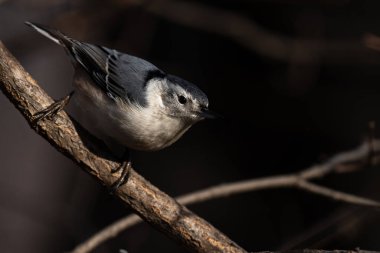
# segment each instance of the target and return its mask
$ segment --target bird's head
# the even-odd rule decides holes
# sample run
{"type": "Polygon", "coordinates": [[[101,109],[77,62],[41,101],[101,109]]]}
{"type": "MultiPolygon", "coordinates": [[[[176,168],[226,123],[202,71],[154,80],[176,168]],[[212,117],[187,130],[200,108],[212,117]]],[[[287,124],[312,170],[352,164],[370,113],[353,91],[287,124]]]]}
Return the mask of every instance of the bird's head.
{"type": "Polygon", "coordinates": [[[176,76],[163,74],[152,78],[147,82],[147,99],[149,106],[160,108],[160,112],[174,118],[178,118],[188,122],[191,124],[207,118],[216,118],[217,114],[211,112],[208,108],[209,103],[206,94],[195,85],[183,79],[176,76]]]}

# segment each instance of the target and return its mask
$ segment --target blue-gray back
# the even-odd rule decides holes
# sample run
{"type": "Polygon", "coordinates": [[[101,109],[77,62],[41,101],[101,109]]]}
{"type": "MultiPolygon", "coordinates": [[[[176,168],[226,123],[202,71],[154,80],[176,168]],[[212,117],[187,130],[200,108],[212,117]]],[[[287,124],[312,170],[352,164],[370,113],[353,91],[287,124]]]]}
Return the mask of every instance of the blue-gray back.
{"type": "Polygon", "coordinates": [[[120,98],[129,102],[136,102],[144,106],[146,103],[144,93],[145,86],[148,80],[154,77],[162,77],[166,76],[163,72],[152,64],[142,59],[113,50],[108,48],[87,43],[83,43],[70,38],[59,31],[36,23],[26,22],[26,24],[53,41],[65,47],[74,62],[78,62],[86,71],[93,80],[95,85],[102,90],[113,99],[120,98]]]}
{"type": "Polygon", "coordinates": [[[115,50],[104,47],[81,42],[70,39],[72,44],[69,50],[75,59],[87,72],[94,81],[97,86],[104,91],[107,95],[113,99],[118,97],[126,101],[136,102],[145,107],[146,103],[144,92],[146,83],[150,78],[158,76],[166,76],[162,71],[152,64],[140,58],[119,52],[115,50]]]}

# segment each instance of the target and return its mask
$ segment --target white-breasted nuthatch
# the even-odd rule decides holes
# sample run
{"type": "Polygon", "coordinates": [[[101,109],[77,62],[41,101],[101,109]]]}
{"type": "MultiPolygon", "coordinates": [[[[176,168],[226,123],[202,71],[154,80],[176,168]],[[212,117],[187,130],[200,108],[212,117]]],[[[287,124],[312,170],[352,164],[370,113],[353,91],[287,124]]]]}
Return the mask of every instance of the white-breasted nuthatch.
{"type": "MultiPolygon", "coordinates": [[[[75,119],[91,133],[106,143],[112,151],[119,155],[121,150],[126,150],[130,149],[148,151],[160,150],[174,143],[195,123],[206,118],[214,118],[215,114],[208,110],[208,98],[197,86],[176,76],[167,74],[152,64],[142,59],[105,47],[77,41],[68,37],[59,31],[37,24],[25,22],[40,33],[63,47],[71,58],[75,71],[73,83],[74,91],[62,100],[53,104],[46,109],[36,114],[36,120],[54,115],[66,105],[71,97],[76,110],[81,116],[75,119]]],[[[129,152],[127,151],[124,156],[125,162],[119,167],[123,170],[122,175],[115,185],[115,190],[123,183],[130,168],[129,152]]]]}

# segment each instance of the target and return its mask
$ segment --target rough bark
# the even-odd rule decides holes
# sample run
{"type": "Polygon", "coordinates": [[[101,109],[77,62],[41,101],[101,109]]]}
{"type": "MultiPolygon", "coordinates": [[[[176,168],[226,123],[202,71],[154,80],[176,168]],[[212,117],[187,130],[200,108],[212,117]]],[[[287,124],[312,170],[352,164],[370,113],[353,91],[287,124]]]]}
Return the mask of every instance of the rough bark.
{"type": "MultiPolygon", "coordinates": [[[[111,174],[111,169],[120,165],[108,158],[111,157],[103,152],[104,148],[101,143],[73,122],[64,111],[52,119],[45,119],[33,125],[33,114],[49,106],[53,101],[8,51],[0,41],[0,87],[3,92],[23,115],[31,127],[54,146],[58,150],[76,163],[84,170],[96,178],[99,182],[108,187],[117,180],[119,174],[111,174]]],[[[226,236],[204,220],[196,215],[154,186],[132,169],[127,182],[114,193],[118,198],[130,206],[140,217],[165,234],[179,242],[194,252],[246,252],[226,236]]]]}

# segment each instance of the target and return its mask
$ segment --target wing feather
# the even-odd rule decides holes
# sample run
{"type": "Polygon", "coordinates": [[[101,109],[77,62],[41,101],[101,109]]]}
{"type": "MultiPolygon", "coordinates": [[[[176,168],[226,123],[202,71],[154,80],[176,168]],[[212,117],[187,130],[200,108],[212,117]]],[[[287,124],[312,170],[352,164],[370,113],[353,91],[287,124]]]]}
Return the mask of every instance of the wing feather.
{"type": "Polygon", "coordinates": [[[140,58],[126,54],[120,52],[106,47],[81,42],[73,39],[56,30],[50,28],[36,23],[26,22],[26,24],[30,26],[43,35],[66,48],[66,50],[69,54],[74,62],[78,62],[80,66],[84,68],[89,75],[94,81],[95,85],[106,93],[110,98],[114,99],[118,98],[130,102],[136,102],[142,105],[146,105],[146,99],[144,95],[144,90],[148,80],[155,77],[163,77],[167,75],[152,64],[140,58]]]}

